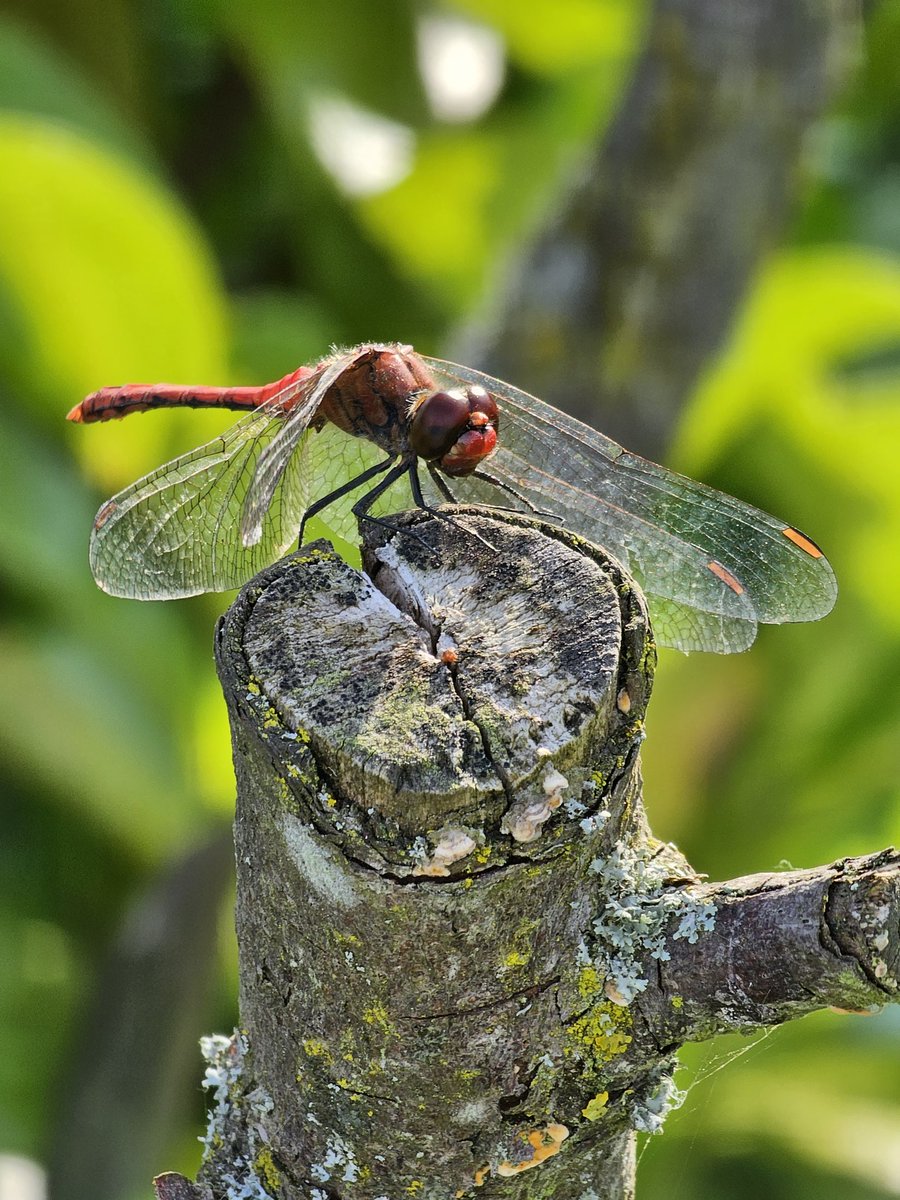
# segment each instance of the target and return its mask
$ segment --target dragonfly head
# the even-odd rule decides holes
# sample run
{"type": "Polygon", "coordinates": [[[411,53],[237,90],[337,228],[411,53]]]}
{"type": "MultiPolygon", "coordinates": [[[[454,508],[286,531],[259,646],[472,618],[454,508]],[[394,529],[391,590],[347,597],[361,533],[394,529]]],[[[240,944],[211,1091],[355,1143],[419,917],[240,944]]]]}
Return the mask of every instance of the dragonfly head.
{"type": "Polygon", "coordinates": [[[471,474],[496,449],[499,424],[498,404],[492,394],[480,386],[428,393],[412,411],[409,432],[409,443],[415,453],[427,461],[435,462],[445,474],[454,478],[471,474]]]}

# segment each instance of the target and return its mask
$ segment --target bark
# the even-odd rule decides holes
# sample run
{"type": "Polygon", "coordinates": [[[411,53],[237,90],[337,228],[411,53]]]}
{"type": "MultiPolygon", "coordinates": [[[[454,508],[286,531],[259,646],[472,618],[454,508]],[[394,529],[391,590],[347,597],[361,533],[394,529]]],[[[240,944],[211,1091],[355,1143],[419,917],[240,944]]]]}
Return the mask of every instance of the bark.
{"type": "Polygon", "coordinates": [[[784,231],[800,181],[805,136],[851,71],[859,33],[859,7],[850,0],[655,0],[642,52],[616,118],[587,159],[554,216],[496,291],[490,306],[457,339],[450,356],[516,382],[651,457],[662,457],[681,405],[726,335],[754,269],[784,231]]]}
{"type": "Polygon", "coordinates": [[[237,919],[241,980],[241,1032],[206,1044],[214,1106],[200,1183],[165,1175],[156,1183],[159,1200],[208,1200],[225,1194],[307,1200],[367,1200],[396,1196],[633,1197],[635,1130],[655,1131],[680,1097],[673,1083],[674,1053],[683,1041],[770,1025],[826,1005],[858,1009],[891,999],[897,990],[900,861],[891,853],[820,869],[713,884],[700,882],[676,850],[652,839],[642,810],[639,750],[655,657],[641,597],[614,562],[572,535],[510,516],[460,514],[461,528],[414,514],[405,533],[368,546],[365,577],[321,542],[257,576],[219,625],[216,656],[231,715],[237,776],[237,919]]]}

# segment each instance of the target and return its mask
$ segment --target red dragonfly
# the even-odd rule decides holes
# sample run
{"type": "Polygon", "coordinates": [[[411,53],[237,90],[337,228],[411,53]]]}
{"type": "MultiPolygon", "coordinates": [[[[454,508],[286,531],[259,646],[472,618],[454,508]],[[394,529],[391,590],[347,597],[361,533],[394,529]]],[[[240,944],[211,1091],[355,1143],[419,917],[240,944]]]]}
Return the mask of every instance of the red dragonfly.
{"type": "Polygon", "coordinates": [[[100,421],[161,407],[220,407],[246,412],[224,435],[158,468],[104,504],[95,519],[89,556],[98,586],[113,595],[143,599],[164,599],[237,588],[299,541],[307,518],[367,483],[373,485],[331,527],[350,539],[359,519],[384,523],[391,487],[405,476],[416,504],[427,509],[442,501],[461,501],[558,514],[566,527],[602,545],[631,572],[647,596],[658,641],[683,650],[741,651],[752,643],[758,624],[820,619],[831,610],[837,593],[833,571],[818,547],[800,531],[734,498],[640,458],[591,428],[522,391],[472,369],[416,354],[409,346],[372,344],[341,351],[263,387],[184,387],[167,384],[108,387],[93,393],[67,415],[77,423],[100,421]]]}

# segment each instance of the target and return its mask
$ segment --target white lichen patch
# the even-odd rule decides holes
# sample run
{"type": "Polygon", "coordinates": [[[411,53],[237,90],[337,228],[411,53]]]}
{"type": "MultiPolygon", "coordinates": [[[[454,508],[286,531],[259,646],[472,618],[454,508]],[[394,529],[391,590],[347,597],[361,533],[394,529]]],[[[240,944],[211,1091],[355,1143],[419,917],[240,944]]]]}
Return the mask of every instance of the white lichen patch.
{"type": "Polygon", "coordinates": [[[480,1099],[468,1101],[457,1105],[454,1111],[454,1120],[457,1125],[477,1129],[484,1125],[492,1114],[493,1106],[491,1099],[485,1097],[480,1099]]]}
{"type": "Polygon", "coordinates": [[[205,1070],[202,1087],[211,1094],[212,1106],[209,1111],[206,1135],[200,1139],[207,1152],[222,1139],[224,1123],[230,1111],[230,1091],[240,1078],[246,1043],[242,1035],[236,1032],[232,1039],[223,1035],[210,1035],[200,1039],[201,1052],[208,1065],[205,1070]]]}
{"type": "Polygon", "coordinates": [[[300,873],[313,890],[324,900],[341,908],[348,909],[353,907],[359,902],[350,876],[342,864],[342,859],[320,839],[293,813],[282,813],[281,818],[281,828],[287,850],[300,873]]]}
{"type": "Polygon", "coordinates": [[[664,1069],[660,1075],[657,1086],[640,1100],[633,1103],[631,1109],[631,1125],[636,1131],[651,1134],[659,1133],[669,1113],[682,1105],[688,1092],[677,1087],[671,1072],[664,1069]]]}
{"type": "Polygon", "coordinates": [[[450,874],[449,867],[454,863],[466,857],[476,849],[477,843],[468,830],[460,827],[448,826],[437,833],[433,851],[420,860],[414,868],[412,874],[418,876],[446,877],[450,874]]]}
{"type": "Polygon", "coordinates": [[[215,1035],[200,1039],[201,1051],[208,1064],[202,1085],[211,1095],[213,1103],[209,1111],[206,1134],[199,1139],[204,1146],[204,1159],[209,1158],[222,1144],[228,1144],[231,1126],[243,1126],[248,1153],[235,1155],[232,1162],[233,1171],[223,1172],[220,1180],[226,1185],[225,1200],[270,1200],[270,1194],[264,1186],[254,1166],[257,1154],[266,1150],[269,1139],[266,1123],[274,1107],[272,1099],[260,1088],[246,1095],[239,1091],[247,1045],[245,1036],[236,1030],[231,1038],[215,1035]]]}
{"type": "Polygon", "coordinates": [[[359,1178],[359,1169],[349,1145],[337,1134],[331,1134],[326,1142],[326,1152],[321,1162],[312,1163],[309,1169],[311,1178],[316,1182],[323,1183],[336,1179],[346,1183],[355,1183],[359,1178]]]}
{"type": "Polygon", "coordinates": [[[687,887],[668,887],[668,867],[646,847],[635,848],[618,844],[606,858],[594,860],[590,868],[599,876],[601,908],[592,925],[597,942],[592,957],[598,973],[605,978],[605,994],[616,1004],[627,1005],[648,986],[642,974],[642,960],[649,956],[662,962],[671,957],[666,947],[667,936],[695,943],[701,934],[715,928],[716,908],[712,903],[693,894],[687,887]],[[672,933],[668,932],[676,916],[679,922],[672,933]]]}
{"type": "Polygon", "coordinates": [[[611,814],[608,809],[603,809],[582,819],[579,823],[581,829],[586,835],[590,835],[601,832],[608,821],[611,814]]]}

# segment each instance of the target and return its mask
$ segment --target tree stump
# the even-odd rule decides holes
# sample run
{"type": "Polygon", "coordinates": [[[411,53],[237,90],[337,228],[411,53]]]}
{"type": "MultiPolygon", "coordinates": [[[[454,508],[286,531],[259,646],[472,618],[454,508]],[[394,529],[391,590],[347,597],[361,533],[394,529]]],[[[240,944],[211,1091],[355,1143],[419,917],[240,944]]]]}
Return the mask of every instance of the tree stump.
{"type": "Polygon", "coordinates": [[[634,1195],[634,1131],[656,1131],[678,1098],[673,1054],[684,1041],[776,1022],[828,1004],[860,1009],[896,994],[898,859],[890,854],[811,872],[792,872],[716,885],[700,882],[676,850],[651,838],[642,807],[639,750],[655,660],[643,599],[615,561],[567,532],[510,514],[459,509],[452,524],[421,513],[405,516],[401,533],[377,529],[364,550],[365,574],[350,567],[325,543],[313,544],[264,572],[245,588],[217,630],[217,661],[231,716],[238,789],[236,839],[241,1028],[232,1039],[207,1039],[207,1084],[215,1098],[200,1185],[160,1176],[158,1195],[277,1197],[281,1200],[485,1197],[622,1199],[634,1195]]]}

